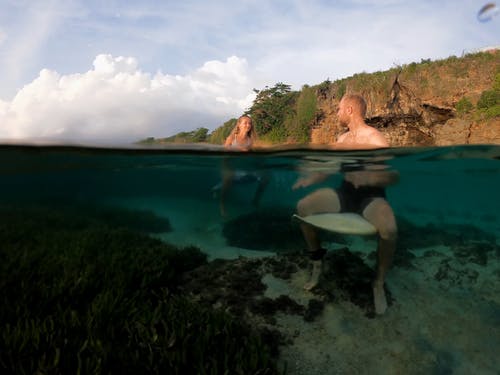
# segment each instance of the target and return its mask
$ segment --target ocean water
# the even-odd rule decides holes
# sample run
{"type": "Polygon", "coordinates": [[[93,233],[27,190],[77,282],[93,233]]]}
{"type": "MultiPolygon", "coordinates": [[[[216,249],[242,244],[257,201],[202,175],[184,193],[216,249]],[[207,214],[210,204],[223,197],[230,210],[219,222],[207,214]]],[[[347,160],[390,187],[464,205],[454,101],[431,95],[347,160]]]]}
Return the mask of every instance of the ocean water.
{"type": "MultiPolygon", "coordinates": [[[[336,359],[342,358],[346,371],[371,369],[376,373],[499,373],[500,324],[500,147],[488,145],[390,149],[370,151],[342,151],[281,148],[245,153],[226,152],[218,147],[193,145],[159,148],[4,145],[0,147],[0,207],[26,211],[28,221],[30,209],[43,207],[55,210],[73,207],[72,216],[91,208],[124,209],[128,214],[149,213],[168,220],[170,226],[153,230],[151,236],[179,246],[194,245],[207,254],[209,261],[217,258],[232,259],[271,257],[305,249],[299,229],[291,220],[298,200],[319,187],[335,187],[340,183],[343,169],[365,170],[377,165],[399,174],[399,182],[386,188],[387,197],[397,217],[399,229],[398,249],[387,282],[391,295],[391,303],[385,316],[368,320],[363,312],[355,313],[348,301],[327,302],[323,316],[308,326],[299,319],[295,323],[302,335],[295,335],[294,344],[282,349],[282,360],[288,361],[288,373],[305,373],[293,358],[301,357],[301,363],[315,363],[317,373],[326,373],[336,359]],[[292,186],[299,176],[320,171],[331,175],[324,183],[293,191],[292,186]],[[225,215],[220,214],[220,184],[223,170],[232,170],[237,176],[224,198],[225,215]],[[331,350],[325,357],[309,355],[305,347],[315,340],[331,350]],[[266,182],[258,203],[253,200],[260,181],[266,182]]],[[[345,246],[357,253],[373,269],[376,239],[353,236],[333,239],[325,235],[326,247],[332,252],[345,246]]],[[[268,287],[287,291],[298,300],[307,300],[307,294],[296,287],[292,279],[286,287],[275,280],[269,282],[268,287]]]]}
{"type": "MultiPolygon", "coordinates": [[[[265,176],[270,179],[260,201],[259,208],[279,206],[293,209],[299,199],[320,186],[316,185],[306,189],[292,190],[292,185],[301,174],[318,171],[332,174],[325,186],[335,187],[340,180],[339,165],[351,165],[361,170],[364,165],[380,163],[399,173],[399,182],[387,189],[388,198],[396,214],[415,221],[427,221],[440,224],[469,224],[487,230],[490,234],[498,235],[500,207],[498,196],[500,189],[500,148],[496,146],[459,146],[432,148],[406,148],[372,151],[335,151],[312,149],[280,149],[251,153],[226,153],[218,147],[189,145],[181,147],[161,148],[103,148],[60,146],[51,147],[23,146],[4,146],[0,148],[0,171],[2,180],[0,199],[4,203],[28,202],[54,204],[113,204],[136,208],[148,208],[160,215],[169,214],[175,228],[177,217],[199,217],[213,223],[220,222],[218,208],[211,212],[204,210],[217,205],[216,192],[211,189],[221,182],[221,172],[225,164],[238,174],[265,176]]],[[[236,181],[228,193],[226,204],[230,215],[255,210],[251,202],[258,183],[250,178],[242,183],[236,181]]]]}

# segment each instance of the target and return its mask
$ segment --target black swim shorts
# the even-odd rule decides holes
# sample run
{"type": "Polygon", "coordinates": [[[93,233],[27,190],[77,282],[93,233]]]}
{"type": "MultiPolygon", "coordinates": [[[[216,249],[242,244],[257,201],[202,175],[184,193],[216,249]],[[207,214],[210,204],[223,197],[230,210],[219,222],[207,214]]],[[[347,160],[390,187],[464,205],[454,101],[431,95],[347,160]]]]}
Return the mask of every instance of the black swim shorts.
{"type": "Polygon", "coordinates": [[[362,215],[363,211],[370,203],[374,198],[386,198],[385,189],[381,187],[363,186],[357,188],[351,183],[343,180],[341,186],[336,190],[339,198],[341,207],[340,212],[353,212],[362,215]]]}

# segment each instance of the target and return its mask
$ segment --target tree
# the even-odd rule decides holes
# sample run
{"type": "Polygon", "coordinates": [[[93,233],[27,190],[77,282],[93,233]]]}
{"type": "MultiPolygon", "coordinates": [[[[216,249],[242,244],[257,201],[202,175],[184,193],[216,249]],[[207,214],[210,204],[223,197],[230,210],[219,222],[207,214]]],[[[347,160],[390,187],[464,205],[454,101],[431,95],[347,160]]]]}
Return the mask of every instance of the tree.
{"type": "Polygon", "coordinates": [[[298,93],[291,91],[291,86],[283,83],[277,83],[275,86],[270,88],[267,86],[262,90],[253,89],[257,95],[249,112],[252,118],[256,130],[260,137],[272,131],[275,134],[280,134],[280,137],[286,134],[283,124],[287,115],[291,113],[293,107],[292,105],[298,93]]]}
{"type": "Polygon", "coordinates": [[[208,130],[207,128],[201,127],[199,128],[198,128],[193,132],[192,133],[190,142],[194,143],[199,142],[205,142],[207,138],[208,130]]]}
{"type": "Polygon", "coordinates": [[[293,141],[301,143],[307,143],[310,139],[310,127],[315,118],[317,110],[317,102],[316,91],[312,88],[306,85],[305,85],[297,98],[295,106],[295,113],[287,125],[289,135],[293,141]]]}
{"type": "Polygon", "coordinates": [[[216,129],[209,135],[208,140],[209,143],[218,144],[222,144],[226,141],[225,140],[229,135],[234,127],[236,126],[237,120],[236,118],[232,118],[224,123],[224,124],[216,129]]]}

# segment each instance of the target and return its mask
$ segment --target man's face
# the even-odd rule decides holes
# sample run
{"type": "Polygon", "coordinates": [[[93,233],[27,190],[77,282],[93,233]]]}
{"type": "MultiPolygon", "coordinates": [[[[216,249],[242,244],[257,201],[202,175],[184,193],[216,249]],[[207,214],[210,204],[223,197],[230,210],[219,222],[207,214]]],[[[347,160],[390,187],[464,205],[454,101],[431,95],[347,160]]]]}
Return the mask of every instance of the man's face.
{"type": "Polygon", "coordinates": [[[349,123],[350,119],[347,109],[346,101],[343,99],[342,99],[339,104],[337,114],[338,119],[341,125],[345,126],[349,123]]]}

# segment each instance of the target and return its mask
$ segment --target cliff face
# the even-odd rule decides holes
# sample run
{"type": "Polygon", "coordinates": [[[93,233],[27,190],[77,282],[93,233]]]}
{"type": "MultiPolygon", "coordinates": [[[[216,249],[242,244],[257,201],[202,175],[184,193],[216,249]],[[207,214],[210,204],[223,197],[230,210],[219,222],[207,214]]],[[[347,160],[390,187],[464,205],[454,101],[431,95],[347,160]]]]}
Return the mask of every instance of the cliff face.
{"type": "Polygon", "coordinates": [[[479,112],[474,110],[483,92],[493,88],[496,75],[500,73],[500,49],[486,53],[434,62],[425,62],[409,65],[388,71],[369,74],[364,73],[336,82],[320,85],[317,90],[319,111],[311,131],[311,142],[317,144],[330,143],[347,130],[339,125],[336,116],[339,101],[344,93],[356,93],[362,95],[367,102],[368,108],[366,122],[380,130],[388,139],[392,146],[424,146],[462,144],[500,144],[500,116],[482,116],[479,112]],[[467,101],[471,107],[468,111],[457,111],[457,104],[461,101],[467,101]]]}

